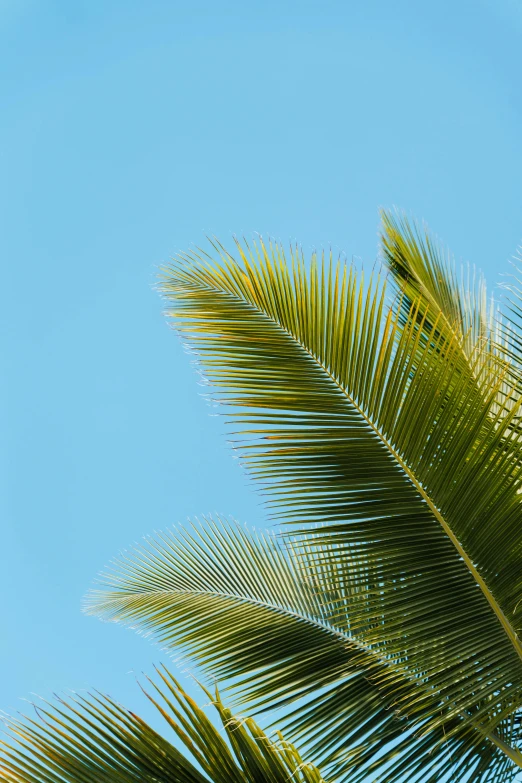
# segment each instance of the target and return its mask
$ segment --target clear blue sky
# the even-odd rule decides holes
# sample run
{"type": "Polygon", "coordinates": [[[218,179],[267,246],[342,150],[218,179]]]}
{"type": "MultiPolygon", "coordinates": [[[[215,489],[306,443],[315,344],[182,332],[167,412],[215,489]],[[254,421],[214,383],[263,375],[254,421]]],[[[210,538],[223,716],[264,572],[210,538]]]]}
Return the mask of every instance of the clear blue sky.
{"type": "Polygon", "coordinates": [[[148,715],[129,670],[147,670],[163,656],[150,643],[121,628],[81,615],[80,601],[95,575],[118,551],[152,531],[213,509],[260,526],[265,524],[262,507],[227,448],[223,422],[211,416],[186,356],[161,314],[161,303],[152,289],[158,264],[210,232],[227,241],[233,233],[268,233],[283,240],[297,239],[307,248],[328,244],[371,262],[377,251],[378,206],[398,205],[425,219],[462,260],[472,260],[494,280],[522,238],[522,7],[516,0],[413,2],[409,0],[183,0],[0,0],[0,48],[2,95],[0,204],[2,276],[2,481],[0,709],[19,708],[19,696],[93,685],[148,715]]]}

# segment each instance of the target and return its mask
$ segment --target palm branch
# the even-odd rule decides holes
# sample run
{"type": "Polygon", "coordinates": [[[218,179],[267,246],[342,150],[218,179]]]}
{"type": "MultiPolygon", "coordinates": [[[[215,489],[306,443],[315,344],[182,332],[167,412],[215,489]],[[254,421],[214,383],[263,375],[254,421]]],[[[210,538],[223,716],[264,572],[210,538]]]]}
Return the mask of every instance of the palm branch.
{"type": "Polygon", "coordinates": [[[510,718],[503,721],[496,735],[488,736],[477,726],[470,731],[463,718],[446,720],[443,726],[424,732],[433,712],[433,698],[428,688],[420,699],[420,686],[403,665],[386,659],[380,651],[358,642],[338,607],[335,581],[323,572],[318,581],[311,579],[305,555],[272,536],[250,533],[238,524],[209,518],[187,530],[160,534],[143,547],[125,555],[101,579],[104,588],[90,592],[85,609],[108,620],[123,622],[155,637],[165,648],[181,649],[215,677],[232,682],[236,696],[257,709],[286,711],[283,729],[300,738],[325,770],[335,777],[348,775],[351,782],[367,780],[370,774],[386,780],[402,780],[407,773],[409,780],[436,781],[450,771],[460,779],[473,772],[475,780],[490,780],[492,772],[509,771],[513,766],[505,754],[505,739],[515,731],[510,718]],[[406,702],[416,717],[417,732],[413,732],[401,703],[406,702]]]}
{"type": "Polygon", "coordinates": [[[461,269],[459,274],[451,255],[431,236],[426,228],[422,229],[399,214],[383,211],[382,216],[382,253],[387,266],[391,272],[401,295],[401,306],[406,320],[413,303],[417,303],[421,317],[426,317],[429,330],[433,329],[435,320],[438,319],[437,331],[445,332],[447,336],[456,335],[467,363],[478,342],[488,343],[494,328],[495,306],[493,300],[488,300],[485,281],[473,268],[461,269]]]}
{"type": "MultiPolygon", "coordinates": [[[[498,396],[500,402],[504,401],[520,377],[520,367],[513,376],[511,372],[513,362],[518,365],[520,357],[520,331],[511,329],[502,319],[499,308],[492,297],[488,299],[485,281],[482,275],[469,265],[458,272],[454,261],[448,251],[438,242],[433,240],[426,228],[422,230],[403,215],[382,211],[382,252],[400,300],[399,310],[404,321],[408,319],[410,310],[415,301],[417,322],[423,331],[423,340],[428,340],[435,334],[443,341],[456,337],[456,344],[460,349],[459,372],[473,375],[474,369],[487,376],[489,371],[496,379],[501,374],[507,374],[511,380],[500,385],[498,396]],[[480,365],[474,367],[473,356],[477,350],[482,353],[480,365]]],[[[483,378],[477,377],[478,386],[483,378]]],[[[488,382],[484,388],[487,395],[488,382]]]]}
{"type": "MultiPolygon", "coordinates": [[[[288,262],[279,245],[237,243],[237,259],[214,241],[209,254],[199,251],[183,255],[166,272],[161,286],[177,328],[197,354],[201,369],[212,385],[216,402],[226,404],[236,434],[236,448],[261,486],[273,515],[292,527],[294,560],[300,567],[300,584],[313,584],[329,618],[353,643],[379,659],[388,674],[368,679],[386,706],[388,681],[395,696],[394,707],[419,736],[439,745],[441,730],[448,741],[462,742],[459,759],[480,765],[491,749],[495,759],[486,779],[507,779],[521,763],[518,742],[522,663],[521,624],[517,608],[522,599],[520,500],[522,457],[519,423],[521,403],[519,366],[497,345],[495,328],[481,289],[458,286],[449,265],[435,246],[404,224],[385,220],[384,251],[395,285],[376,277],[366,280],[352,267],[314,256],[308,265],[300,249],[292,248],[288,262]]],[[[209,638],[196,621],[202,599],[190,596],[176,615],[169,616],[171,598],[164,597],[161,612],[145,602],[132,617],[165,634],[168,645],[184,639],[183,616],[193,621],[193,644],[202,651],[209,638]]],[[[246,682],[271,653],[249,641],[247,625],[255,610],[243,607],[244,666],[239,672],[246,682]]],[[[320,719],[310,711],[297,720],[300,732],[320,732],[320,719]]],[[[216,616],[214,636],[226,638],[232,615],[228,608],[216,616]]],[[[364,763],[378,763],[381,735],[375,730],[377,756],[366,755],[364,763]]],[[[265,679],[265,694],[279,692],[270,684],[271,675],[265,679]]],[[[311,689],[322,686],[320,668],[311,689]]],[[[351,769],[362,768],[356,751],[351,769]]],[[[336,725],[340,743],[347,727],[336,725]]],[[[368,726],[373,725],[373,707],[368,707],[368,726]]],[[[345,753],[342,770],[350,769],[345,753]]]]}
{"type": "Polygon", "coordinates": [[[167,670],[157,670],[159,684],[150,679],[152,694],[144,691],[194,762],[140,718],[107,696],[96,694],[58,699],[54,705],[46,703],[36,706],[37,718],[6,719],[7,739],[0,742],[0,777],[7,783],[109,783],[273,783],[286,783],[291,779],[299,783],[324,783],[317,767],[304,762],[296,748],[279,735],[271,740],[251,718],[235,718],[222,702],[217,689],[214,696],[205,691],[214,707],[222,732],[218,729],[205,713],[181,687],[167,670]]]}

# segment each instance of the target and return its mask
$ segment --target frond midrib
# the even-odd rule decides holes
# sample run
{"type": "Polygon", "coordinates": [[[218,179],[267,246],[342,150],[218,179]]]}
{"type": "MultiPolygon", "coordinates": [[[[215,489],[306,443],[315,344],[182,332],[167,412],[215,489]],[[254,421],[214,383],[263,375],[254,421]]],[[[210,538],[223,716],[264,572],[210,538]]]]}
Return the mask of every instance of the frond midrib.
{"type": "MultiPolygon", "coordinates": [[[[306,623],[327,633],[342,642],[346,643],[375,658],[381,665],[386,666],[400,672],[392,662],[383,660],[374,648],[368,646],[359,640],[333,627],[324,621],[309,615],[266,601],[249,596],[239,595],[235,593],[210,589],[206,590],[184,589],[180,588],[148,590],[142,589],[126,592],[124,587],[119,588],[112,585],[107,585],[113,588],[110,593],[102,595],[110,595],[112,600],[118,600],[116,596],[128,598],[142,596],[166,596],[172,594],[178,595],[211,596],[253,605],[306,623]]],[[[90,603],[94,605],[93,609],[87,604],[87,612],[93,611],[96,606],[96,602],[93,598],[90,603]]]]}

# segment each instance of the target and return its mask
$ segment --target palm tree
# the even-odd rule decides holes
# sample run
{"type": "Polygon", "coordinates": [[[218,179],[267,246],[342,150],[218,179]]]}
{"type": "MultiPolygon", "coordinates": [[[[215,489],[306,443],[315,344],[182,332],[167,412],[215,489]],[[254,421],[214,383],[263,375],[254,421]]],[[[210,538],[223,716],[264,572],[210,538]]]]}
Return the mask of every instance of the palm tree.
{"type": "Polygon", "coordinates": [[[510,324],[487,302],[483,281],[471,274],[458,277],[452,262],[429,236],[403,218],[383,214],[382,269],[366,278],[353,267],[324,256],[306,261],[300,249],[292,247],[288,260],[279,244],[237,244],[235,257],[214,241],[209,250],[183,254],[164,272],[161,287],[177,329],[197,355],[200,367],[234,426],[236,450],[260,485],[271,515],[284,526],[278,536],[256,534],[232,522],[208,519],[189,530],[163,534],[121,560],[88,599],[87,610],[151,633],[166,647],[182,650],[211,675],[228,685],[237,701],[257,711],[277,709],[284,729],[332,779],[351,781],[509,781],[522,769],[521,729],[522,709],[522,531],[520,507],[522,472],[522,344],[520,295],[516,280],[511,287],[510,324]]]}

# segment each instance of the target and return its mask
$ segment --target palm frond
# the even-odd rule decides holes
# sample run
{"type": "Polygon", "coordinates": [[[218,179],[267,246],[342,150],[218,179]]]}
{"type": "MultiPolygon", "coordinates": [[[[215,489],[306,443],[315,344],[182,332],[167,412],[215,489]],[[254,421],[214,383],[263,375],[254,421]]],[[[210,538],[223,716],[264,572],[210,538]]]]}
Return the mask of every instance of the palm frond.
{"type": "Polygon", "coordinates": [[[519,415],[522,402],[513,389],[512,406],[498,410],[498,390],[506,378],[494,378],[490,356],[477,349],[468,358],[472,373],[462,372],[462,336],[439,329],[440,312],[430,322],[426,305],[413,301],[406,319],[402,310],[387,308],[385,285],[378,280],[362,281],[353,269],[312,258],[309,270],[299,250],[293,250],[288,264],[279,246],[237,244],[238,261],[215,243],[216,259],[199,252],[183,256],[165,272],[162,289],[179,330],[198,354],[201,368],[215,388],[217,400],[227,404],[238,435],[237,447],[280,517],[304,533],[306,547],[313,540],[318,559],[339,559],[345,613],[350,617],[351,633],[368,646],[382,647],[388,660],[404,662],[413,676],[430,682],[453,717],[469,713],[493,730],[507,708],[513,712],[522,704],[520,621],[515,609],[522,598],[520,500],[518,492],[522,477],[522,445],[513,424],[519,415]]]}
{"type": "Polygon", "coordinates": [[[480,781],[502,769],[509,781],[513,768],[500,746],[503,737],[515,735],[508,721],[499,722],[501,734],[486,736],[478,724],[470,728],[463,717],[445,716],[445,707],[427,685],[412,677],[405,666],[386,659],[379,649],[366,648],[350,635],[349,627],[338,610],[335,578],[327,592],[328,574],[311,580],[304,553],[284,545],[272,536],[248,534],[244,527],[206,518],[201,525],[152,538],[147,546],[124,556],[102,580],[104,587],[89,594],[86,609],[109,620],[124,622],[157,639],[169,652],[182,649],[214,676],[232,683],[235,691],[255,709],[284,710],[283,729],[309,748],[310,755],[329,775],[362,783],[370,773],[389,783],[399,781],[406,772],[410,780],[435,781],[450,768],[463,779],[472,770],[480,781]],[[445,718],[439,728],[423,732],[435,710],[445,718]],[[412,711],[408,720],[404,704],[412,711]]]}
{"type": "Polygon", "coordinates": [[[445,332],[449,339],[456,335],[462,347],[466,361],[471,358],[479,342],[483,347],[489,345],[495,317],[495,307],[492,299],[488,299],[485,281],[482,275],[472,268],[462,269],[459,276],[454,260],[446,249],[431,237],[426,228],[422,229],[404,215],[384,209],[381,213],[382,227],[381,241],[383,257],[395,280],[398,291],[402,294],[401,306],[405,320],[414,302],[418,304],[418,319],[426,318],[428,329],[433,328],[434,321],[438,318],[438,332],[445,332]]]}
{"type": "Polygon", "coordinates": [[[218,729],[205,713],[181,687],[167,670],[158,670],[159,684],[151,680],[152,694],[146,694],[193,759],[194,763],[175,746],[136,715],[106,696],[96,694],[57,700],[55,704],[44,703],[36,707],[37,718],[6,719],[8,739],[0,742],[0,777],[8,783],[101,783],[190,783],[287,783],[290,779],[300,783],[322,783],[323,779],[317,767],[304,762],[296,748],[280,735],[272,741],[251,718],[235,718],[223,704],[217,691],[213,697],[207,692],[223,730],[218,729]]]}
{"type": "MultiPolygon", "coordinates": [[[[399,213],[383,210],[381,243],[383,256],[386,266],[391,272],[397,294],[396,305],[404,323],[408,321],[412,307],[416,302],[416,320],[422,334],[421,341],[423,346],[434,337],[443,344],[449,341],[461,349],[455,353],[456,369],[471,379],[488,397],[491,385],[503,373],[510,378],[497,389],[497,405],[492,407],[492,413],[503,410],[505,403],[512,407],[511,393],[515,382],[511,372],[513,356],[505,339],[500,309],[492,297],[488,297],[484,278],[473,266],[462,267],[459,274],[454,260],[448,251],[423,228],[399,213]],[[479,363],[474,359],[478,351],[482,355],[479,363]]],[[[422,363],[422,350],[418,358],[422,363]]]]}
{"type": "Polygon", "coordinates": [[[520,247],[512,263],[512,270],[507,279],[500,287],[506,292],[505,301],[505,312],[504,319],[497,324],[496,342],[499,347],[499,352],[503,351],[509,358],[511,367],[522,390],[522,247],[520,247]]]}

